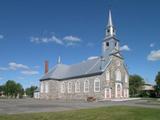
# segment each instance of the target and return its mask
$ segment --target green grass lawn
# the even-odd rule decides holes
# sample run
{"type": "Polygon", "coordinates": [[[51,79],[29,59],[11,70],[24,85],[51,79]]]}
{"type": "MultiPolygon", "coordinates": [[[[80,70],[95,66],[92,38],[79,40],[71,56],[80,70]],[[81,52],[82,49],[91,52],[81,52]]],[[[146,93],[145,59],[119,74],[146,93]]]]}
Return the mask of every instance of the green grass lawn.
{"type": "Polygon", "coordinates": [[[116,107],[105,107],[90,109],[77,110],[60,112],[39,113],[24,114],[8,115],[0,115],[0,120],[160,120],[160,109],[147,108],[133,107],[122,106],[118,106],[116,107]]]}

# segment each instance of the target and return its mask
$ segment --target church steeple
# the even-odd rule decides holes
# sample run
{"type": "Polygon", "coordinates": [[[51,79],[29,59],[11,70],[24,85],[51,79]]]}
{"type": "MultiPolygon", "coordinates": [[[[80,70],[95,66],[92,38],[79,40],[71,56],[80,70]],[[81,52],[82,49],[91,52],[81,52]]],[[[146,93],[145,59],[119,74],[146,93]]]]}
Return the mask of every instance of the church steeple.
{"type": "Polygon", "coordinates": [[[59,55],[57,62],[57,64],[61,64],[61,57],[59,55]]]}
{"type": "Polygon", "coordinates": [[[102,44],[102,53],[104,57],[114,53],[119,52],[119,41],[116,37],[115,28],[113,24],[112,19],[111,10],[109,10],[108,20],[108,24],[107,24],[105,32],[105,36],[104,40],[102,44]]]}
{"type": "Polygon", "coordinates": [[[108,23],[106,29],[106,35],[104,36],[109,37],[111,37],[116,35],[114,25],[113,27],[112,17],[111,10],[109,10],[108,23]]]}

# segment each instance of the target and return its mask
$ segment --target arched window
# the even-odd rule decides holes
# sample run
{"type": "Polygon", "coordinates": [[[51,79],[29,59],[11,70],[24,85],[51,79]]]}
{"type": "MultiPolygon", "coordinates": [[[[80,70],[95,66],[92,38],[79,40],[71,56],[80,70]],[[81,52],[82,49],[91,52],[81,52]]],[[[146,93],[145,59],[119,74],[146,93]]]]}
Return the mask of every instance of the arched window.
{"type": "Polygon", "coordinates": [[[121,73],[119,69],[118,70],[117,69],[115,73],[116,77],[116,81],[121,81],[121,73]]]}
{"type": "Polygon", "coordinates": [[[68,84],[68,93],[71,93],[72,91],[72,83],[70,81],[68,84]]]}
{"type": "Polygon", "coordinates": [[[84,85],[84,92],[89,92],[89,81],[87,80],[85,80],[84,85]]]}
{"type": "Polygon", "coordinates": [[[45,84],[45,93],[48,93],[49,91],[49,86],[47,82],[45,84]]]}
{"type": "Polygon", "coordinates": [[[42,94],[44,91],[44,86],[42,81],[41,83],[40,87],[41,85],[40,90],[42,94]]]}
{"type": "Polygon", "coordinates": [[[108,71],[106,71],[106,80],[109,81],[110,79],[110,72],[108,71]]]}
{"type": "Polygon", "coordinates": [[[106,46],[109,47],[109,42],[106,42],[106,46]]]}
{"type": "Polygon", "coordinates": [[[125,81],[127,84],[128,80],[128,76],[129,75],[125,74],[125,81]]]}
{"type": "Polygon", "coordinates": [[[100,79],[96,78],[94,81],[94,92],[100,92],[100,79]]]}
{"type": "Polygon", "coordinates": [[[75,86],[75,92],[80,92],[80,82],[78,81],[76,81],[75,86]]]}
{"type": "Polygon", "coordinates": [[[65,83],[63,81],[61,84],[61,93],[65,93],[65,83]]]}

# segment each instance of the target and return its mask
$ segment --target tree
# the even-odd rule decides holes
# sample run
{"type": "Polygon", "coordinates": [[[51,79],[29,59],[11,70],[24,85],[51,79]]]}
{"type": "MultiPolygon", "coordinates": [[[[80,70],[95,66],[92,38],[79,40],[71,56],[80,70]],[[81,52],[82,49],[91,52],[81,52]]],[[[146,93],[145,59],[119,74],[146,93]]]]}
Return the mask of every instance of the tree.
{"type": "Polygon", "coordinates": [[[5,85],[5,87],[4,92],[7,97],[11,96],[11,97],[15,96],[16,86],[16,85],[15,81],[11,80],[8,80],[5,85]]]}
{"type": "Polygon", "coordinates": [[[34,92],[37,88],[37,86],[32,86],[28,88],[26,88],[25,92],[26,90],[26,95],[31,96],[29,97],[33,97],[34,93],[34,92]]]}
{"type": "Polygon", "coordinates": [[[4,85],[0,85],[0,96],[2,96],[4,92],[4,85]]]}
{"type": "Polygon", "coordinates": [[[155,92],[157,97],[160,97],[160,72],[158,72],[155,78],[156,85],[155,86],[155,92]]]}
{"type": "Polygon", "coordinates": [[[156,85],[160,86],[160,72],[157,73],[159,74],[157,74],[155,79],[156,85]]]}
{"type": "Polygon", "coordinates": [[[143,78],[141,76],[137,75],[131,75],[129,78],[129,86],[130,96],[135,97],[135,96],[139,96],[142,90],[142,87],[144,84],[145,83],[143,78]]]}
{"type": "Polygon", "coordinates": [[[16,83],[16,82],[12,80],[8,80],[4,86],[4,94],[8,97],[14,98],[12,97],[16,98],[18,96],[22,96],[23,94],[23,90],[24,92],[22,85],[20,83],[16,83]]]}
{"type": "Polygon", "coordinates": [[[16,88],[15,97],[19,96],[17,97],[22,98],[24,93],[24,90],[21,84],[19,83],[16,84],[16,88]]]}
{"type": "Polygon", "coordinates": [[[4,85],[0,85],[0,92],[3,92],[4,90],[4,85]]]}

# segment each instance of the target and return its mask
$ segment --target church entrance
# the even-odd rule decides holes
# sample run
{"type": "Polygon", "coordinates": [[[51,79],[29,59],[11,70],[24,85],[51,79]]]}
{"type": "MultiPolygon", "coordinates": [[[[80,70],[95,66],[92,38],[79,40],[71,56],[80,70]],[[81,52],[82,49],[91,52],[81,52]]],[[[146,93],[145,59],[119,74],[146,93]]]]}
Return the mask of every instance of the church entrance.
{"type": "Polygon", "coordinates": [[[105,88],[105,99],[110,99],[111,97],[111,89],[109,88],[105,88]]]}
{"type": "Polygon", "coordinates": [[[117,97],[120,98],[121,96],[121,89],[120,85],[117,85],[117,97]]]}
{"type": "Polygon", "coordinates": [[[114,97],[118,98],[122,98],[122,84],[121,83],[117,83],[116,86],[116,90],[115,88],[116,94],[115,93],[116,96],[114,97]]]}

